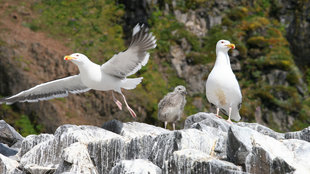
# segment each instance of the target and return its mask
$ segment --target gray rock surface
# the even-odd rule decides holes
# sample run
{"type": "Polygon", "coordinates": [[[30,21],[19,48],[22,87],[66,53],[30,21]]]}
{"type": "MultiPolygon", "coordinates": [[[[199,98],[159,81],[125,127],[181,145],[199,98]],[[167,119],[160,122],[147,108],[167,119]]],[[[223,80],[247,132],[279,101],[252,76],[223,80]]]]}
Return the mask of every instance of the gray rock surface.
{"type": "Polygon", "coordinates": [[[123,160],[119,162],[113,167],[109,173],[110,174],[161,174],[162,172],[162,171],[159,167],[155,165],[151,162],[143,159],[136,159],[134,160],[123,160]]]}
{"type": "Polygon", "coordinates": [[[12,156],[16,155],[18,151],[15,149],[8,147],[6,144],[0,143],[0,154],[1,154],[8,157],[8,156],[12,156]]]}
{"type": "Polygon", "coordinates": [[[185,129],[172,131],[151,125],[136,122],[122,123],[116,120],[104,125],[105,129],[93,126],[62,125],[52,134],[29,135],[24,139],[20,148],[15,148],[19,151],[15,159],[0,154],[0,173],[18,174],[69,173],[112,174],[120,173],[124,174],[165,173],[187,174],[216,173],[238,174],[243,173],[310,173],[310,167],[308,163],[310,159],[310,143],[301,139],[307,137],[308,128],[299,132],[279,133],[259,124],[238,122],[230,124],[226,120],[217,118],[214,114],[200,112],[188,117],[185,123],[185,129]],[[112,125],[117,126],[115,130],[112,125]]]}
{"type": "Polygon", "coordinates": [[[7,146],[11,146],[18,142],[23,140],[23,137],[12,127],[3,120],[0,120],[0,142],[9,145],[7,146]]]}
{"type": "Polygon", "coordinates": [[[304,140],[310,142],[310,125],[309,127],[304,129],[300,131],[293,132],[289,132],[285,133],[285,138],[288,139],[297,139],[304,140]]]}
{"type": "Polygon", "coordinates": [[[185,150],[175,151],[173,154],[170,158],[167,165],[165,170],[169,173],[176,174],[180,173],[185,174],[198,173],[211,174],[216,173],[220,173],[227,174],[225,173],[234,174],[239,174],[243,173],[241,167],[237,166],[230,162],[220,160],[216,158],[198,150],[192,149],[183,149],[185,150]]]}

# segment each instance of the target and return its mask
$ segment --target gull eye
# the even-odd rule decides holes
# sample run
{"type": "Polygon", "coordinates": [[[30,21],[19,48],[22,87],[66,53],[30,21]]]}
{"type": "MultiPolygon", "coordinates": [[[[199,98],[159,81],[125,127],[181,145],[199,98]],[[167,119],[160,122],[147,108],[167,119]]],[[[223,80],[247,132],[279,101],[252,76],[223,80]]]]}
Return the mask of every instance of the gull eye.
{"type": "Polygon", "coordinates": [[[221,43],[224,43],[224,41],[221,41],[221,43]]]}
{"type": "Polygon", "coordinates": [[[79,55],[76,55],[76,57],[79,57],[79,55]]]}

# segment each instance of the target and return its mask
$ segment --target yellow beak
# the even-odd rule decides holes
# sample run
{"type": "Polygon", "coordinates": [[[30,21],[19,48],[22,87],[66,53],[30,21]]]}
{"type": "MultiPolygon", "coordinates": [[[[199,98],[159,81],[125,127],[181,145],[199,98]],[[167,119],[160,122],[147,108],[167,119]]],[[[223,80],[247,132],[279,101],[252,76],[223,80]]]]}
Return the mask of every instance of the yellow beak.
{"type": "Polygon", "coordinates": [[[226,46],[232,49],[235,49],[235,44],[227,44],[226,46]]]}
{"type": "Polygon", "coordinates": [[[68,60],[77,59],[75,57],[67,56],[66,57],[65,55],[64,60],[68,60]]]}

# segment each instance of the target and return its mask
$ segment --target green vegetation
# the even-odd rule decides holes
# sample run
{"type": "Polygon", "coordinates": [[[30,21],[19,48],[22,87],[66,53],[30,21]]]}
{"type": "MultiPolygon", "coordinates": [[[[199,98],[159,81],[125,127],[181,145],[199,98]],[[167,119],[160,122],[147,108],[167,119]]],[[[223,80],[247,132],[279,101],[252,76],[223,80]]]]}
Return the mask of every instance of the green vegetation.
{"type": "Polygon", "coordinates": [[[6,105],[2,104],[4,105],[0,105],[0,111],[2,116],[4,116],[0,119],[5,119],[6,122],[14,127],[22,136],[26,136],[32,134],[37,134],[41,132],[44,129],[42,125],[38,124],[37,123],[36,118],[29,118],[27,115],[21,114],[18,112],[14,111],[10,105],[6,105]]]}
{"type": "Polygon", "coordinates": [[[124,50],[123,33],[121,23],[121,18],[124,13],[123,6],[115,6],[115,1],[111,0],[99,1],[92,1],[84,0],[76,1],[64,0],[60,1],[48,0],[38,1],[32,5],[33,10],[40,16],[28,24],[31,29],[46,31],[52,36],[65,41],[73,50],[84,53],[94,61],[98,63],[101,63],[110,58],[120,50],[124,50]]]}

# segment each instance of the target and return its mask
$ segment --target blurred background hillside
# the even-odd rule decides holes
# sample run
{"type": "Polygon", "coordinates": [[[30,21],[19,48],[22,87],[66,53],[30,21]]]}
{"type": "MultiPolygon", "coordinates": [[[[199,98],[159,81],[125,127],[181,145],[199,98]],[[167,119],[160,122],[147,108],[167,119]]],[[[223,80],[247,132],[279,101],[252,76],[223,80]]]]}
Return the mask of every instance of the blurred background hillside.
{"type": "MultiPolygon", "coordinates": [[[[78,69],[71,63],[64,62],[63,57],[74,52],[84,53],[94,62],[102,64],[116,53],[125,49],[130,41],[132,29],[138,22],[145,23],[156,36],[158,45],[151,53],[150,62],[135,75],[144,77],[143,83],[133,90],[125,91],[129,103],[138,115],[137,121],[163,126],[157,119],[157,102],[177,85],[185,85],[188,90],[187,104],[183,118],[200,111],[209,112],[213,111],[205,96],[205,82],[213,66],[215,59],[215,44],[220,39],[226,39],[236,44],[236,50],[230,51],[232,67],[242,88],[243,100],[241,111],[242,121],[261,123],[277,131],[298,130],[310,125],[310,100],[309,96],[310,78],[310,41],[310,2],[305,0],[236,0],[131,0],[33,0],[23,1],[0,0],[0,97],[11,95],[40,83],[79,73],[78,69]]],[[[111,92],[92,92],[36,103],[21,103],[10,105],[0,105],[0,118],[12,125],[24,135],[42,132],[53,132],[57,126],[67,123],[101,125],[107,120],[116,119],[123,121],[133,121],[127,110],[120,111],[112,101],[111,92]]],[[[177,125],[182,128],[182,120],[177,125]]]]}

